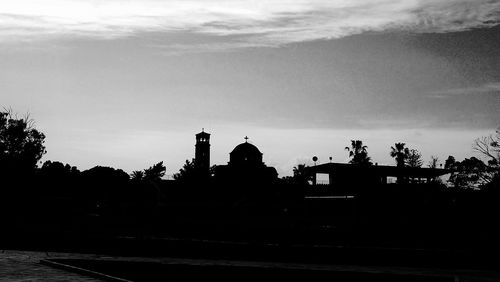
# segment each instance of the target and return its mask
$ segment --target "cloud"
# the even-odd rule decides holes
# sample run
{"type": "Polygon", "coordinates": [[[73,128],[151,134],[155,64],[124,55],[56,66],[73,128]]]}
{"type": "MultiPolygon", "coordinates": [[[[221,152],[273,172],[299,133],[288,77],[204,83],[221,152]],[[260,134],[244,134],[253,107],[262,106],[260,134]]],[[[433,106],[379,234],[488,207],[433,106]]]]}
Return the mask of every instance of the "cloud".
{"type": "Polygon", "coordinates": [[[455,97],[458,95],[474,95],[481,94],[500,93],[500,82],[492,82],[473,87],[468,87],[448,89],[444,90],[434,91],[428,97],[435,98],[444,98],[455,97]]]}
{"type": "MultiPolygon", "coordinates": [[[[290,43],[343,37],[364,32],[402,30],[421,33],[462,31],[473,28],[490,27],[500,23],[500,2],[488,0],[419,0],[307,0],[257,0],[253,1],[235,0],[109,0],[105,1],[91,0],[17,0],[0,2],[0,41],[44,40],[66,36],[75,36],[108,39],[138,35],[149,32],[165,32],[180,31],[229,38],[229,44],[231,36],[238,36],[239,40],[232,44],[205,45],[210,49],[227,48],[239,48],[251,46],[279,46],[290,43]]],[[[203,49],[203,45],[194,46],[192,50],[203,49]]]]}

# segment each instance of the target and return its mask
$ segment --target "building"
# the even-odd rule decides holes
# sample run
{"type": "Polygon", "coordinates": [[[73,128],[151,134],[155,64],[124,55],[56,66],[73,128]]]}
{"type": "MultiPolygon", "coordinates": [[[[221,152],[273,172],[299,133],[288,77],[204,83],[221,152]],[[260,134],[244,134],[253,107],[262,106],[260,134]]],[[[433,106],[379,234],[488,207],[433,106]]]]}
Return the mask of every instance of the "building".
{"type": "Polygon", "coordinates": [[[248,137],[245,137],[245,142],[238,145],[230,152],[229,161],[227,165],[220,165],[216,166],[215,175],[217,181],[228,184],[251,185],[259,185],[274,184],[278,178],[278,174],[275,168],[266,166],[263,160],[263,155],[256,146],[248,142],[248,137]]]}
{"type": "MultiPolygon", "coordinates": [[[[263,161],[263,154],[256,146],[248,142],[248,137],[245,137],[245,142],[238,145],[230,152],[228,165],[217,165],[215,169],[215,178],[219,184],[229,184],[234,183],[254,185],[257,184],[272,184],[276,182],[278,178],[278,173],[274,167],[268,167],[263,161]]],[[[194,167],[198,176],[210,176],[210,134],[206,132],[202,129],[202,132],[196,134],[195,155],[194,167]]]]}
{"type": "Polygon", "coordinates": [[[195,168],[197,172],[201,175],[209,176],[210,164],[210,134],[205,132],[203,128],[201,133],[196,134],[195,155],[195,168]]]}
{"type": "Polygon", "coordinates": [[[306,173],[310,178],[313,186],[328,186],[327,189],[331,192],[341,192],[354,193],[360,190],[383,186],[397,182],[400,184],[417,184],[430,183],[433,179],[451,172],[445,169],[412,167],[402,167],[379,165],[362,165],[338,163],[326,163],[306,168],[306,173]]]}

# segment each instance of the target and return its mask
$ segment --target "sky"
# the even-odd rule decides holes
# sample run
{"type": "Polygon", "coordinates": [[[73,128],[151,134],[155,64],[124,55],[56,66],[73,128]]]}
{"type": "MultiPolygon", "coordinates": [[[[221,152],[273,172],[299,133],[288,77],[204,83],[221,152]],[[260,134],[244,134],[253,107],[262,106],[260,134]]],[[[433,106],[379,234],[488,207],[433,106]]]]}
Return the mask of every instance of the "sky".
{"type": "Polygon", "coordinates": [[[281,176],[290,175],[293,167],[300,163],[311,164],[313,155],[321,162],[347,162],[350,140],[362,140],[374,162],[392,165],[395,161],[388,155],[395,142],[403,142],[422,153],[425,164],[435,155],[443,162],[449,154],[461,159],[476,155],[471,146],[475,138],[494,133],[500,123],[500,1],[465,0],[343,0],[256,0],[252,1],[202,0],[165,1],[155,0],[18,0],[0,2],[0,106],[22,114],[29,112],[39,130],[45,133],[47,152],[43,159],[68,163],[84,170],[97,165],[112,166],[129,172],[146,168],[160,161],[165,163],[169,175],[178,171],[186,159],[194,158],[194,135],[204,129],[211,134],[212,164],[226,164],[231,150],[246,137],[263,152],[266,164],[275,166],[281,176]]]}

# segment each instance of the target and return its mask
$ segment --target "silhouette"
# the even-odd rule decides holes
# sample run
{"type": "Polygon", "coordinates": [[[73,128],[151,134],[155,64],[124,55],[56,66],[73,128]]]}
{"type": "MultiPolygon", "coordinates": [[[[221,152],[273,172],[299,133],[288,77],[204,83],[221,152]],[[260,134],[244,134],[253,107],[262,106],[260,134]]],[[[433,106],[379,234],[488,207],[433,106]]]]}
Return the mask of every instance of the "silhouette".
{"type": "Polygon", "coordinates": [[[143,180],[144,176],[144,171],[133,171],[130,175],[131,180],[135,182],[139,182],[143,180]]]}
{"type": "Polygon", "coordinates": [[[494,135],[491,135],[484,137],[479,138],[474,141],[473,149],[480,154],[488,159],[487,174],[488,176],[485,184],[484,185],[487,189],[492,191],[496,191],[496,193],[500,193],[500,129],[497,129],[494,135]]]}
{"type": "Polygon", "coordinates": [[[439,158],[435,156],[431,156],[431,160],[429,161],[428,166],[430,168],[436,168],[438,167],[439,159],[439,158]]]}
{"type": "Polygon", "coordinates": [[[131,180],[135,182],[140,181],[147,180],[145,181],[154,180],[158,180],[162,178],[165,174],[167,168],[163,165],[163,161],[160,162],[148,168],[141,171],[133,171],[130,175],[131,180]]]}
{"type": "Polygon", "coordinates": [[[37,175],[41,186],[45,188],[42,192],[49,195],[58,196],[74,196],[76,189],[74,188],[80,180],[81,173],[77,167],[66,164],[56,161],[51,161],[49,160],[44,162],[41,168],[37,171],[37,175]]]}
{"type": "MultiPolygon", "coordinates": [[[[431,159],[428,164],[428,167],[434,169],[438,168],[439,158],[435,156],[431,156],[431,159]]],[[[432,177],[432,182],[441,184],[442,182],[441,178],[435,177],[433,179],[432,177]]]]}
{"type": "Polygon", "coordinates": [[[78,175],[80,172],[76,166],[72,166],[68,164],[64,164],[60,162],[47,160],[43,164],[39,171],[40,174],[48,176],[57,177],[73,175],[78,175]]]}
{"type": "Polygon", "coordinates": [[[495,135],[490,135],[486,137],[477,138],[474,142],[473,149],[489,159],[488,162],[489,165],[498,169],[500,165],[500,129],[497,129],[495,135]]]}
{"type": "Polygon", "coordinates": [[[45,135],[39,131],[34,126],[34,122],[28,115],[24,118],[17,118],[10,109],[0,113],[0,171],[8,177],[15,175],[33,173],[36,167],[38,162],[46,152],[44,144],[45,139],[45,135]]]}
{"type": "Polygon", "coordinates": [[[103,216],[108,213],[112,212],[118,203],[118,199],[123,196],[129,181],[130,176],[121,169],[117,169],[110,167],[96,166],[81,173],[81,182],[79,198],[83,201],[84,209],[90,214],[97,216],[103,216]]]}
{"type": "Polygon", "coordinates": [[[452,169],[455,164],[456,161],[454,157],[452,156],[448,156],[448,157],[445,162],[444,168],[447,169],[452,169]]]}
{"type": "MultiPolygon", "coordinates": [[[[388,185],[388,177],[393,177],[409,179],[415,179],[416,183],[428,182],[432,179],[441,175],[448,174],[448,170],[432,168],[404,167],[400,167],[376,165],[372,166],[336,163],[324,163],[306,169],[307,173],[314,179],[318,173],[327,174],[329,178],[328,185],[334,190],[330,190],[329,193],[337,193],[341,194],[350,193],[358,194],[367,189],[374,189],[381,185],[388,185]]],[[[317,182],[313,180],[313,184],[317,182]]],[[[403,184],[401,181],[397,183],[403,184]]]]}
{"type": "Polygon", "coordinates": [[[370,165],[372,164],[371,159],[372,158],[368,157],[367,146],[363,145],[362,141],[358,140],[351,140],[351,148],[347,147],[344,148],[349,152],[349,157],[352,159],[348,162],[352,164],[365,165],[370,165]]]}
{"type": "MultiPolygon", "coordinates": [[[[474,257],[481,268],[485,262],[484,250],[500,251],[499,230],[494,223],[498,212],[498,165],[491,157],[487,163],[473,157],[458,161],[450,155],[442,169],[438,168],[438,159],[433,157],[428,167],[423,168],[420,152],[406,148],[405,143],[396,143],[389,154],[396,159],[396,166],[373,164],[361,140],[351,140],[351,147],[346,148],[351,159],[348,163],[319,163],[316,156],[314,166],[299,164],[293,167],[293,176],[278,179],[277,169],[264,164],[264,154],[247,137],[230,152],[228,164],[210,165],[210,134],[203,131],[196,135],[194,159],[187,161],[172,180],[163,179],[166,169],[163,161],[129,174],[118,168],[97,166],[81,172],[77,167],[57,161],[45,161],[39,169],[36,165],[44,151],[42,133],[25,133],[34,128],[6,119],[2,113],[1,165],[12,164],[14,153],[6,148],[36,148],[38,153],[30,153],[24,166],[4,167],[1,194],[0,218],[4,228],[0,236],[0,242],[8,247],[59,249],[71,251],[123,253],[128,255],[187,256],[194,257],[289,261],[351,263],[355,264],[386,263],[390,266],[398,265],[403,257],[411,267],[424,251],[422,264],[431,262],[437,249],[447,254],[443,260],[435,258],[433,264],[439,266],[442,261],[464,263],[455,254],[463,252],[463,257],[474,257]],[[11,123],[24,130],[25,135],[13,134],[8,129],[11,123]],[[439,182],[439,176],[450,173],[448,186],[439,182]],[[316,181],[318,174],[326,174],[328,185],[316,181]],[[22,147],[36,138],[38,146],[22,147]],[[393,178],[409,180],[391,183],[393,178]],[[26,139],[8,136],[32,136],[26,139]],[[9,176],[6,171],[14,172],[9,176]]],[[[496,152],[497,144],[488,140],[488,152],[496,152]]]]}
{"type": "Polygon", "coordinates": [[[210,172],[210,142],[209,144],[210,138],[210,134],[206,133],[202,128],[202,132],[196,134],[195,157],[194,165],[199,175],[199,176],[203,176],[208,177],[210,172]]]}
{"type": "Polygon", "coordinates": [[[192,159],[191,161],[187,160],[186,159],[185,163],[178,173],[174,174],[173,177],[176,180],[182,182],[195,182],[199,180],[198,175],[198,171],[196,168],[195,164],[196,160],[192,159]]]}
{"type": "MultiPolygon", "coordinates": [[[[139,238],[144,238],[152,235],[154,226],[154,221],[158,218],[160,206],[165,202],[165,195],[161,188],[163,182],[162,178],[165,174],[166,168],[161,161],[142,171],[132,171],[130,182],[128,186],[122,188],[128,188],[127,191],[120,191],[123,195],[120,200],[115,203],[119,206],[118,210],[123,213],[128,214],[125,218],[128,223],[123,226],[127,231],[134,231],[133,234],[139,238]]],[[[119,219],[124,219],[114,215],[114,220],[119,219]]]]}
{"type": "Polygon", "coordinates": [[[454,163],[451,163],[451,159],[447,164],[447,167],[453,171],[450,176],[449,181],[455,188],[470,189],[477,189],[491,181],[491,176],[488,172],[488,168],[486,164],[482,161],[474,157],[464,159],[462,162],[455,161],[454,163]]]}
{"type": "Polygon", "coordinates": [[[36,198],[40,191],[35,188],[40,186],[35,179],[37,170],[37,163],[46,152],[44,144],[45,139],[45,135],[39,131],[34,126],[34,121],[27,115],[23,118],[19,118],[10,110],[4,110],[0,115],[0,221],[4,224],[4,228],[9,229],[9,225],[15,226],[18,222],[22,222],[34,209],[38,205],[36,198]]]}
{"type": "Polygon", "coordinates": [[[297,166],[293,167],[293,179],[295,184],[302,185],[308,185],[311,178],[307,173],[305,164],[298,164],[297,166]]]}
{"type": "MultiPolygon", "coordinates": [[[[409,149],[405,147],[405,143],[395,143],[394,147],[391,146],[391,150],[390,155],[391,157],[395,158],[396,164],[397,167],[401,168],[405,166],[409,153],[409,149]]],[[[398,183],[401,183],[406,181],[406,179],[400,176],[399,175],[397,179],[398,183]]]]}
{"type": "MultiPolygon", "coordinates": [[[[405,165],[408,167],[415,168],[420,168],[423,164],[422,156],[421,155],[419,151],[415,149],[410,149],[407,156],[406,163],[405,165]]],[[[410,181],[414,181],[414,179],[410,179],[410,181]]]]}
{"type": "Polygon", "coordinates": [[[395,146],[391,148],[390,156],[394,158],[395,158],[396,163],[397,167],[404,167],[406,163],[409,153],[409,149],[405,147],[405,143],[395,143],[395,146]]]}
{"type": "Polygon", "coordinates": [[[422,157],[419,151],[415,149],[410,149],[407,156],[406,162],[406,166],[417,168],[415,167],[420,167],[424,164],[423,163],[422,157]]]}
{"type": "Polygon", "coordinates": [[[188,159],[178,173],[174,174],[173,177],[176,181],[187,183],[203,182],[207,182],[212,175],[215,168],[210,166],[210,134],[205,132],[203,128],[201,132],[195,135],[196,139],[195,148],[195,158],[190,161],[188,159]]]}
{"type": "Polygon", "coordinates": [[[166,168],[163,164],[163,161],[160,162],[144,170],[144,179],[147,180],[158,180],[162,178],[165,174],[166,170],[166,168]]]}
{"type": "Polygon", "coordinates": [[[215,176],[216,180],[228,183],[229,182],[237,182],[251,184],[255,185],[254,189],[259,187],[259,185],[270,184],[276,181],[278,175],[275,168],[266,166],[263,161],[263,155],[256,146],[248,142],[248,137],[245,137],[245,142],[238,145],[231,151],[229,161],[227,165],[218,165],[215,170],[215,176]]]}

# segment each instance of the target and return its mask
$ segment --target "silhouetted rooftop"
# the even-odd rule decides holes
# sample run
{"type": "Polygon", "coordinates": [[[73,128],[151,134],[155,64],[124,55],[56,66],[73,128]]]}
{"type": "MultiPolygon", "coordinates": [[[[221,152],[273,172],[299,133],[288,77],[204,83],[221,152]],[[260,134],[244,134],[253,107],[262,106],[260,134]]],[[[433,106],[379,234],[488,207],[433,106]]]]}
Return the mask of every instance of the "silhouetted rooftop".
{"type": "Polygon", "coordinates": [[[240,144],[236,146],[230,154],[230,164],[237,165],[262,165],[262,157],[263,155],[256,146],[247,142],[240,144]]]}
{"type": "Polygon", "coordinates": [[[210,135],[210,134],[203,131],[197,134],[196,135],[197,138],[202,137],[209,137],[210,135]]]}
{"type": "Polygon", "coordinates": [[[372,165],[368,166],[351,164],[339,163],[326,163],[318,165],[309,167],[306,169],[311,173],[330,173],[335,171],[338,172],[350,172],[357,171],[364,172],[381,176],[391,176],[395,177],[402,176],[420,178],[430,178],[439,176],[444,175],[452,171],[446,169],[432,168],[410,167],[401,167],[381,165],[372,165]]]}
{"type": "Polygon", "coordinates": [[[262,155],[262,154],[256,146],[250,143],[244,142],[246,143],[242,143],[236,146],[231,153],[232,154],[249,154],[262,155]]]}

